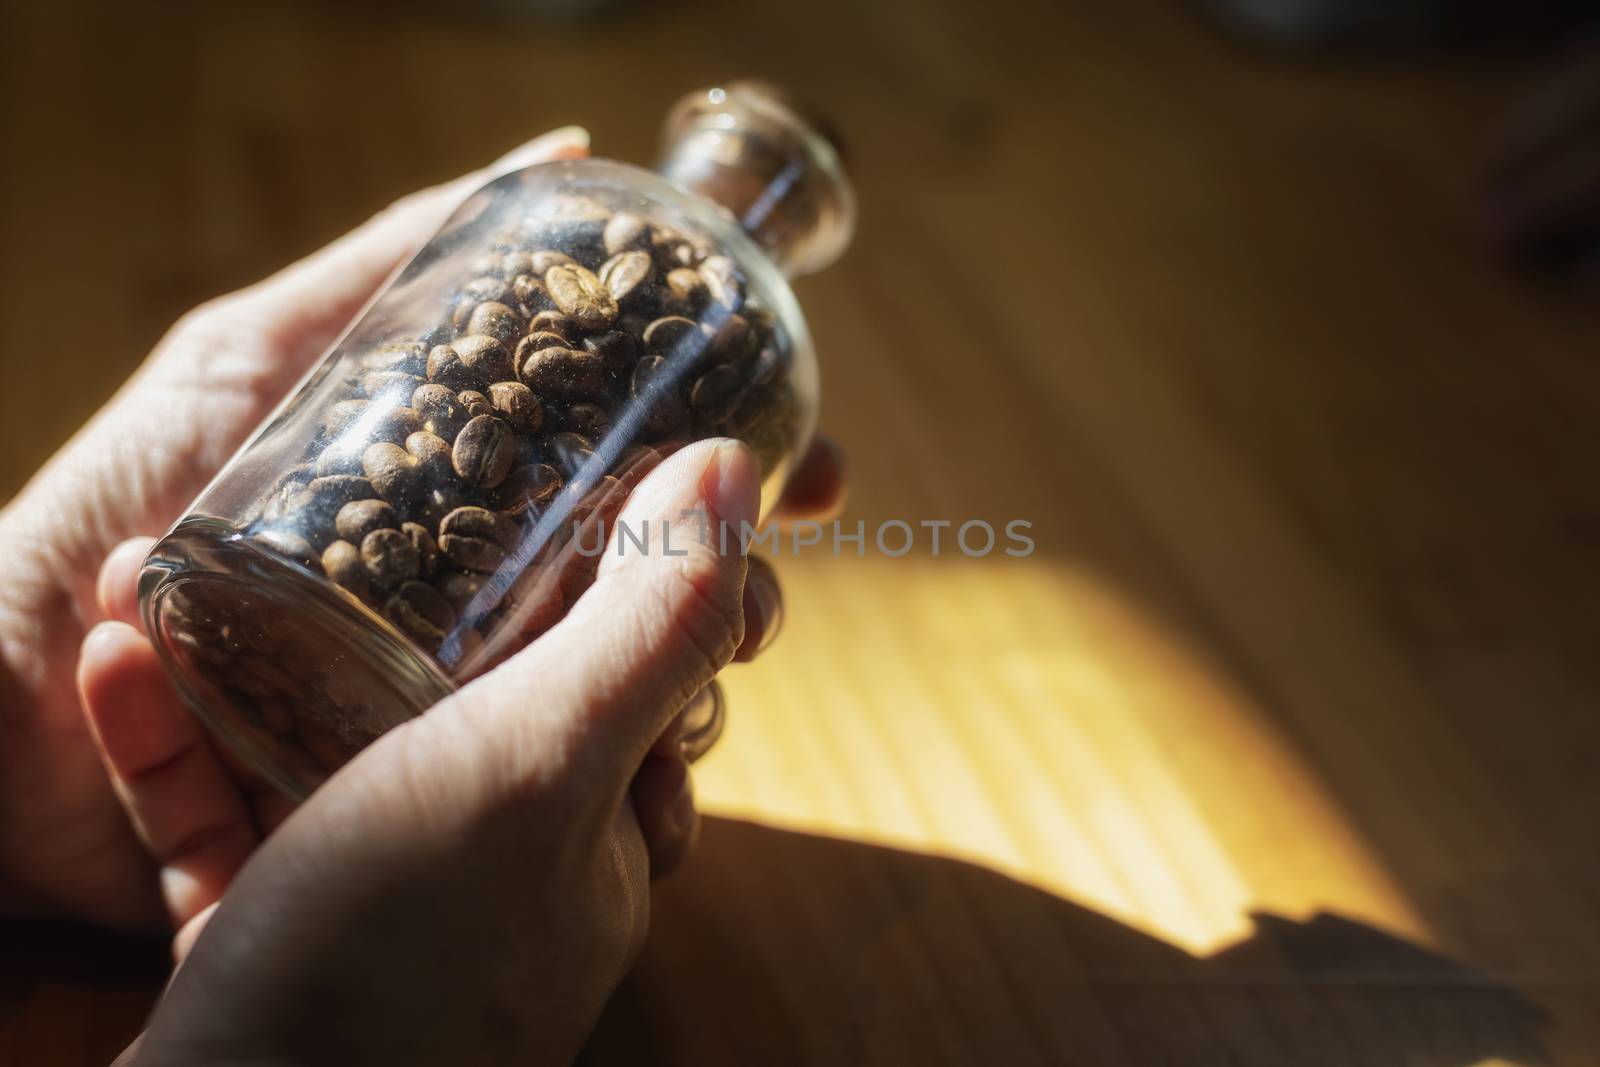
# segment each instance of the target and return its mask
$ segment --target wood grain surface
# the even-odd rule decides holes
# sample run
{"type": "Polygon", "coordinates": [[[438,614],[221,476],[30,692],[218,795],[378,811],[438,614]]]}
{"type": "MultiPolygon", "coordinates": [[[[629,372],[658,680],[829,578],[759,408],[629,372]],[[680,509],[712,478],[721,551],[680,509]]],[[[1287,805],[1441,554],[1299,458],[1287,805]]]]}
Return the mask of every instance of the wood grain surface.
{"type": "MultiPolygon", "coordinates": [[[[697,780],[709,823],[690,869],[660,889],[653,942],[593,1037],[587,1062],[1422,1065],[1600,1064],[1600,481],[1596,477],[1600,326],[1593,305],[1508,279],[1481,251],[1475,201],[1481,164],[1528,71],[1298,64],[1239,51],[1161,0],[636,3],[596,23],[564,25],[358,4],[113,4],[7,5],[0,27],[5,196],[0,197],[0,495],[7,494],[121,382],[177,313],[314,248],[407,190],[469,169],[544,127],[586,122],[600,154],[648,161],[662,110],[684,90],[752,72],[788,83],[841,120],[859,184],[862,227],[846,260],[799,287],[824,359],[825,425],[853,455],[853,523],[1029,520],[1035,554],[974,559],[923,538],[907,556],[784,552],[788,632],[763,662],[728,674],[733,720],[697,780]]],[[[14,929],[0,1001],[0,1062],[102,1064],[134,1034],[161,978],[143,950],[89,942],[66,968],[46,962],[54,930],[14,929]]]]}

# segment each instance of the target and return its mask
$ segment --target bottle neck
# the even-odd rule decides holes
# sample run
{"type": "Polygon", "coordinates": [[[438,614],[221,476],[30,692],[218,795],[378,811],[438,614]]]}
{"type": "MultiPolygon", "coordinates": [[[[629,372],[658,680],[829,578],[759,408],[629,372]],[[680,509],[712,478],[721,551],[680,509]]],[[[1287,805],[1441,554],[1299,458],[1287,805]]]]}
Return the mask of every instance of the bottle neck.
{"type": "Polygon", "coordinates": [[[790,277],[823,269],[840,255],[852,236],[855,218],[855,197],[835,146],[777,90],[760,83],[738,82],[685,97],[670,113],[664,133],[664,149],[656,169],[668,179],[721,205],[790,277]]]}

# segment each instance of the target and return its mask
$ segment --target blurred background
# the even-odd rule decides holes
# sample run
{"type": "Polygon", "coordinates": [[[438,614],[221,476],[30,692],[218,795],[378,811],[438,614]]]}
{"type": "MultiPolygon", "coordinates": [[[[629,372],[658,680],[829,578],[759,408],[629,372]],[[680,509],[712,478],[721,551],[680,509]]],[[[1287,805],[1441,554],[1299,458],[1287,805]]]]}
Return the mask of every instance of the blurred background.
{"type": "MultiPolygon", "coordinates": [[[[1593,4],[1343,0],[767,0],[109,3],[64,0],[0,6],[0,500],[116,390],[179,313],[308,253],[408,191],[464,172],[557,124],[586,124],[598,155],[649,163],[665,109],[685,91],[748,75],[781,81],[837,121],[851,154],[862,224],[844,261],[799,285],[824,364],[824,427],[851,452],[854,521],[1031,521],[1034,556],[785,557],[789,628],[773,654],[729,674],[732,722],[698,779],[710,823],[690,869],[662,888],[653,943],[596,1032],[587,1061],[1433,1065],[1600,1063],[1600,420],[1600,52],[1588,51],[1593,4]]],[[[162,979],[160,954],[82,934],[63,958],[52,935],[9,947],[0,992],[0,1062],[105,1063],[135,1032],[162,979]]]]}

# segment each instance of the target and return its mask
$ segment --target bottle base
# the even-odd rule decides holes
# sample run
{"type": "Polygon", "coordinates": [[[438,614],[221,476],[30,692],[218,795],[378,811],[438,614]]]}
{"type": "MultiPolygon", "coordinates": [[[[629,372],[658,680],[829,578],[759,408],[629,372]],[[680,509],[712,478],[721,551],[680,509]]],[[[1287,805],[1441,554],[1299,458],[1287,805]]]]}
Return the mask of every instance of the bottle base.
{"type": "Polygon", "coordinates": [[[140,576],[140,590],[145,628],[181,696],[214,737],[242,763],[298,801],[383,732],[419,715],[456,688],[428,657],[343,590],[259,546],[230,525],[212,518],[192,517],[182,522],[154,548],[140,576]]]}

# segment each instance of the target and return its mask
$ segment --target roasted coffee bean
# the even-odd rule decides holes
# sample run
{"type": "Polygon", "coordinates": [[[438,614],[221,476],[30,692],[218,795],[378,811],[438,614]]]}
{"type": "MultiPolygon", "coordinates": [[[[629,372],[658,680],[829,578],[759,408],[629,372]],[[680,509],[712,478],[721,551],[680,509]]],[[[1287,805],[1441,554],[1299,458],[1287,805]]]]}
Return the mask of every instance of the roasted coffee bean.
{"type": "Polygon", "coordinates": [[[467,320],[464,332],[469,335],[479,335],[491,337],[503,345],[510,346],[522,335],[523,318],[504,304],[490,301],[478,304],[467,320]]]}
{"type": "Polygon", "coordinates": [[[361,452],[367,440],[364,434],[349,442],[337,440],[326,446],[316,461],[315,472],[318,477],[338,475],[361,475],[361,452]]]}
{"type": "Polygon", "coordinates": [[[370,442],[380,440],[401,443],[412,433],[421,428],[421,419],[416,411],[410,407],[399,405],[385,408],[374,415],[370,409],[362,424],[368,431],[367,437],[370,442]]]}
{"type": "Polygon", "coordinates": [[[541,333],[551,333],[569,342],[576,339],[580,332],[575,322],[569,317],[556,310],[545,310],[534,315],[529,324],[528,330],[529,336],[541,333]]]}
{"type": "Polygon", "coordinates": [[[258,532],[252,539],[279,555],[315,570],[320,569],[319,556],[308,541],[296,534],[281,530],[269,530],[258,532]]]}
{"type": "Polygon", "coordinates": [[[783,367],[782,358],[774,347],[768,345],[759,352],[753,364],[750,374],[751,385],[759,387],[764,386],[775,380],[783,367]]]}
{"type": "Polygon", "coordinates": [[[603,231],[603,242],[607,254],[614,255],[631,250],[647,250],[651,248],[654,235],[653,227],[644,219],[631,213],[619,212],[608,220],[603,231]]]}
{"type": "Polygon", "coordinates": [[[573,319],[579,327],[588,330],[601,330],[607,328],[615,319],[618,313],[618,305],[611,293],[592,272],[578,264],[560,264],[550,268],[544,276],[544,284],[559,310],[573,319]]]}
{"type": "Polygon", "coordinates": [[[385,612],[398,628],[430,652],[437,650],[455,622],[455,613],[449,602],[437,591],[425,582],[414,580],[404,583],[386,603],[385,612]]]}
{"type": "Polygon", "coordinates": [[[754,338],[746,319],[739,315],[734,314],[729,316],[711,336],[706,351],[708,358],[714,363],[732,363],[749,354],[749,347],[754,338]]]}
{"type": "Polygon", "coordinates": [[[513,370],[520,377],[532,354],[548,348],[566,348],[571,346],[567,339],[561,335],[548,331],[536,331],[519,341],[514,358],[513,370]]]}
{"type": "Polygon", "coordinates": [[[454,301],[449,323],[455,330],[465,332],[468,320],[478,305],[487,302],[503,303],[510,295],[509,287],[502,278],[491,276],[482,276],[466,284],[454,301]]]}
{"type": "Polygon", "coordinates": [[[668,272],[665,279],[666,288],[675,304],[688,315],[697,315],[704,307],[708,297],[708,291],[706,283],[699,272],[689,267],[679,267],[668,272]]]}
{"type": "Polygon", "coordinates": [[[415,499],[424,488],[418,462],[407,450],[391,443],[381,442],[370,446],[362,453],[362,468],[368,481],[378,497],[392,504],[399,505],[415,499]]]}
{"type": "Polygon", "coordinates": [[[557,347],[549,347],[532,352],[525,360],[521,368],[520,379],[542,397],[578,398],[596,395],[603,389],[604,365],[601,359],[589,352],[557,347]]]}
{"type": "Polygon", "coordinates": [[[483,415],[494,414],[494,409],[488,398],[481,392],[474,390],[466,390],[457,395],[457,401],[469,419],[483,415]]]}
{"type": "Polygon", "coordinates": [[[429,354],[428,369],[429,378],[436,382],[459,390],[508,378],[513,374],[513,367],[510,352],[495,338],[481,334],[468,334],[445,345],[435,347],[429,354]]]}
{"type": "Polygon", "coordinates": [[[363,399],[347,399],[336,402],[331,408],[329,417],[325,423],[326,432],[331,436],[337,436],[358,420],[370,405],[370,401],[363,399]]]}
{"type": "Polygon", "coordinates": [[[356,545],[346,540],[334,540],[322,553],[321,566],[328,578],[363,600],[370,594],[371,576],[356,545]]]}
{"type": "Polygon", "coordinates": [[[425,490],[419,498],[413,502],[407,517],[428,528],[436,528],[443,516],[468,502],[464,488],[451,472],[447,472],[448,481],[425,490]]]}
{"type": "Polygon", "coordinates": [[[707,258],[698,268],[710,300],[731,313],[740,310],[744,297],[744,286],[742,278],[732,259],[726,256],[717,255],[707,258]]]}
{"type": "Polygon", "coordinates": [[[420,568],[420,555],[409,537],[398,529],[379,529],[367,534],[360,544],[361,559],[377,584],[385,586],[395,586],[418,575],[420,568]]]}
{"type": "Polygon", "coordinates": [[[553,304],[539,279],[530,273],[523,273],[514,277],[511,286],[511,298],[513,308],[526,318],[551,308],[553,304]]]}
{"type": "Polygon", "coordinates": [[[419,563],[419,572],[422,577],[430,577],[436,572],[439,559],[439,549],[435,539],[425,526],[414,522],[407,522],[401,525],[401,530],[411,542],[418,555],[419,563]]]}
{"type": "Polygon", "coordinates": [[[584,340],[584,348],[602,360],[606,373],[614,378],[621,378],[630,373],[640,354],[639,343],[633,335],[619,330],[613,330],[584,340]]]}
{"type": "Polygon", "coordinates": [[[497,272],[500,276],[510,278],[533,273],[533,262],[531,254],[525,251],[514,251],[503,254],[499,259],[497,272]]]}
{"type": "Polygon", "coordinates": [[[405,450],[414,460],[423,476],[437,485],[451,480],[451,445],[440,436],[424,431],[419,431],[406,439],[405,450]]]}
{"type": "Polygon", "coordinates": [[[376,400],[394,397],[408,397],[417,386],[423,384],[424,379],[416,375],[393,371],[371,371],[360,376],[360,385],[363,393],[372,400],[376,400]]]}
{"type": "Polygon", "coordinates": [[[568,407],[563,417],[563,425],[568,429],[593,439],[603,438],[611,427],[611,418],[606,408],[598,404],[587,402],[579,402],[568,407]]]}
{"type": "Polygon", "coordinates": [[[515,546],[519,532],[515,522],[493,511],[481,507],[470,506],[456,509],[441,521],[439,545],[446,557],[463,569],[482,572],[492,571],[500,565],[508,551],[515,546]]]}
{"type": "Polygon", "coordinates": [[[577,263],[571,256],[558,251],[546,249],[532,253],[531,258],[532,273],[537,276],[543,278],[552,267],[559,265],[573,265],[577,263]]]}
{"type": "Polygon", "coordinates": [[[552,434],[545,445],[558,471],[568,480],[588,463],[593,455],[593,444],[591,440],[575,432],[566,431],[552,434]]]}
{"type": "Polygon", "coordinates": [[[528,387],[519,382],[508,381],[493,384],[488,387],[488,404],[514,429],[531,432],[538,429],[544,417],[541,404],[528,387]]]}
{"type": "Polygon", "coordinates": [[[368,533],[381,529],[398,527],[399,523],[396,513],[390,504],[380,499],[365,499],[351,502],[343,506],[336,515],[335,526],[339,537],[357,546],[368,533]]]}
{"type": "Polygon", "coordinates": [[[452,464],[457,475],[469,485],[491,488],[499,483],[509,471],[515,455],[512,433],[506,423],[491,415],[481,415],[470,420],[458,435],[452,449],[452,464]]]}
{"type": "Polygon", "coordinates": [[[496,498],[502,512],[515,517],[549,501],[562,487],[563,479],[553,466],[541,462],[518,467],[511,472],[496,490],[496,498]]]}
{"type": "Polygon", "coordinates": [[[649,297],[649,283],[654,271],[654,264],[648,252],[640,251],[624,251],[615,255],[602,265],[597,275],[620,307],[629,307],[649,297]]]}
{"type": "Polygon", "coordinates": [[[411,399],[412,408],[418,413],[422,429],[451,441],[469,417],[458,404],[455,392],[445,386],[430,383],[415,390],[411,399]]]}
{"type": "Polygon", "coordinates": [[[459,612],[463,611],[482,588],[485,578],[480,574],[467,571],[455,570],[436,579],[435,586],[444,598],[459,612]]]}
{"type": "Polygon", "coordinates": [[[361,365],[365,371],[396,372],[417,376],[424,375],[427,351],[425,347],[413,342],[390,342],[370,351],[361,357],[361,365]]]}
{"type": "Polygon", "coordinates": [[[664,356],[652,355],[642,358],[636,366],[631,379],[630,392],[634,400],[650,404],[646,416],[646,428],[653,436],[668,432],[683,422],[687,415],[687,409],[675,386],[666,381],[659,385],[653,385],[661,375],[669,371],[668,361],[664,356]]]}
{"type": "Polygon", "coordinates": [[[688,338],[697,345],[704,340],[694,320],[681,316],[666,316],[655,320],[647,327],[641,339],[646,350],[658,354],[669,355],[679,350],[688,338]]]}
{"type": "Polygon", "coordinates": [[[729,365],[714,366],[696,381],[690,392],[690,403],[694,410],[703,417],[713,422],[720,422],[732,414],[742,397],[743,381],[737,370],[729,365]]]}

